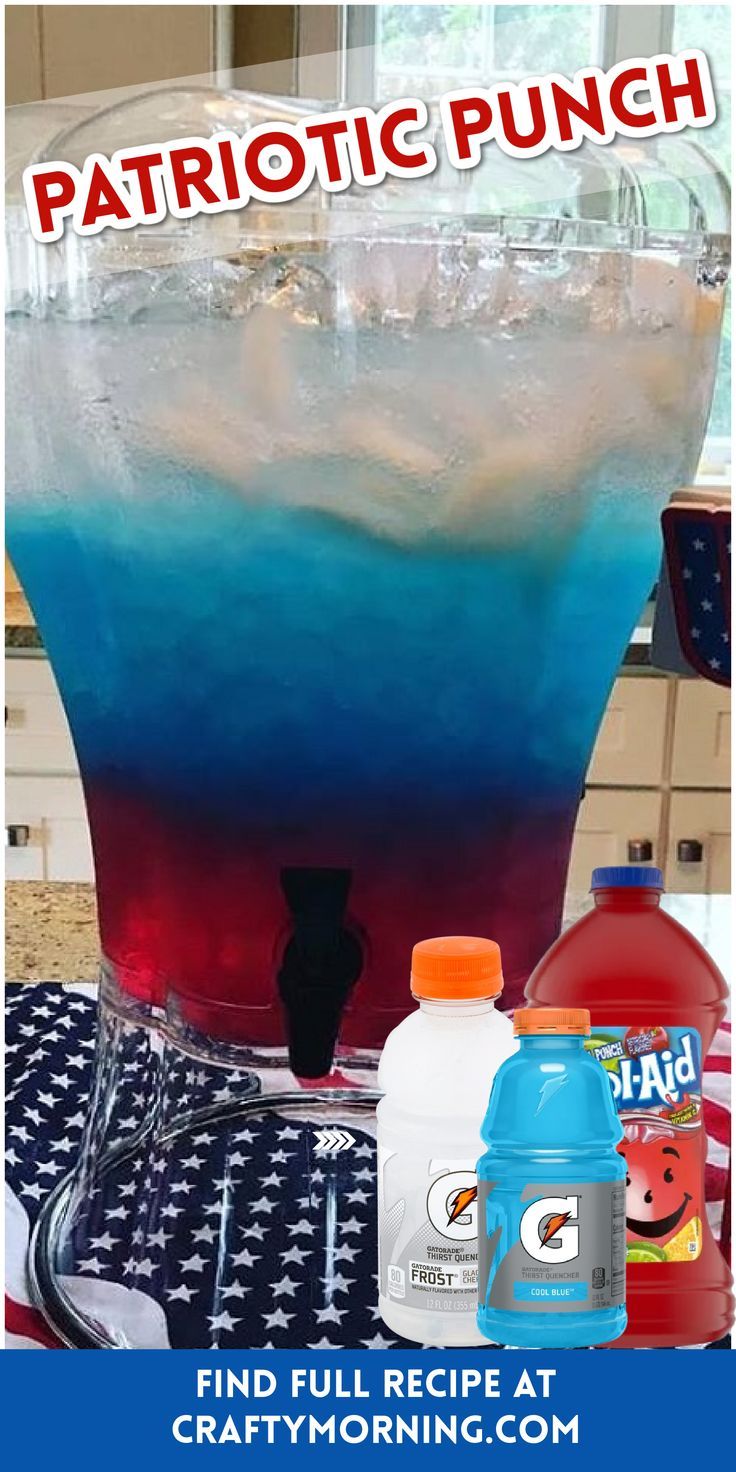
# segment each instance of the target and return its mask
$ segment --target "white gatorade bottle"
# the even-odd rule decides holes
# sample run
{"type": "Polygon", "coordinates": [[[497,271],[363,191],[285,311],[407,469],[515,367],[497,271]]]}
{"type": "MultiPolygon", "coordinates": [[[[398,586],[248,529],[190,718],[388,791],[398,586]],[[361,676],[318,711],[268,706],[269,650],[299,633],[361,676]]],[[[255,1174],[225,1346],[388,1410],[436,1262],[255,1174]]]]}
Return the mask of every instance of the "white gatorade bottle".
{"type": "Polygon", "coordinates": [[[378,1084],[384,1095],[377,1108],[378,1182],[379,1304],[382,1320],[397,1335],[426,1345],[465,1346],[487,1343],[476,1327],[478,1262],[476,1162],[485,1149],[480,1133],[492,1080],[499,1066],[516,1048],[511,1022],[493,1006],[503,987],[500,951],[495,941],[469,937],[444,937],[420,942],[413,949],[411,989],[420,1006],[388,1036],[379,1065],[378,1084]]]}

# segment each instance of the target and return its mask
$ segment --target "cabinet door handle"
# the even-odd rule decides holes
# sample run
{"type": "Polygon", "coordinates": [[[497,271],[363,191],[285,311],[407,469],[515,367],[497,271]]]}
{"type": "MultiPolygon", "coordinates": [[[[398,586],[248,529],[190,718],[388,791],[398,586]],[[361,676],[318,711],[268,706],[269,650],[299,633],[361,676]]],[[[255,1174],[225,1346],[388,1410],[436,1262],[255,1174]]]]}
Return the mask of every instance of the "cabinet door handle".
{"type": "Polygon", "coordinates": [[[702,862],[703,856],[703,844],[699,840],[691,839],[678,840],[677,847],[677,861],[680,863],[698,863],[702,862]]]}
{"type": "Polygon", "coordinates": [[[6,847],[18,848],[28,846],[30,838],[30,826],[25,824],[11,824],[6,826],[6,847]]]}
{"type": "Polygon", "coordinates": [[[650,839],[630,839],[627,845],[627,854],[628,862],[634,864],[650,863],[653,858],[653,845],[650,839]]]}

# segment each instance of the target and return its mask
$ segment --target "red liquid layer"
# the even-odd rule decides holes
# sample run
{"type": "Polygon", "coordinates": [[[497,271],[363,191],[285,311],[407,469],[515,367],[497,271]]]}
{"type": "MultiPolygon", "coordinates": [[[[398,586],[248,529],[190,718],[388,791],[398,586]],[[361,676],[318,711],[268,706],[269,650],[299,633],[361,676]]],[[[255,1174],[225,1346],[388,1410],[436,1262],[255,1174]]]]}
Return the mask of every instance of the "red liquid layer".
{"type": "Polygon", "coordinates": [[[434,934],[465,933],[492,936],[501,944],[505,976],[504,1009],[520,1002],[527,974],[558,933],[574,811],[538,817],[485,813],[451,835],[443,818],[434,835],[430,821],[408,828],[398,818],[392,833],[350,832],[344,819],[307,838],[290,833],[275,837],[200,813],[180,813],[98,783],[87,784],[87,800],[95,853],[102,946],[122,988],[141,1001],[162,1006],[172,990],[182,1001],[187,1022],[216,1037],[252,1044],[279,1045],[286,1037],[276,976],[294,925],[281,885],[284,866],[345,867],[351,876],[345,926],[358,939],[363,955],[362,972],[345,1005],[339,1041],[354,1047],[380,1047],[394,1024],[411,1009],[408,966],[414,941],[434,934]]]}

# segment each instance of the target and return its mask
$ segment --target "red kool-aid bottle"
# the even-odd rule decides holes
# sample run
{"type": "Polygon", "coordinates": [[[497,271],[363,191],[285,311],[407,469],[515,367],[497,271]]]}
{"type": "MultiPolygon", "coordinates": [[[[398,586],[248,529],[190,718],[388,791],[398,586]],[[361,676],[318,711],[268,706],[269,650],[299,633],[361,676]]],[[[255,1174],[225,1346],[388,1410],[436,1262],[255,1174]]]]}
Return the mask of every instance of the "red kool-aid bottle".
{"type": "Polygon", "coordinates": [[[656,867],[596,868],[591,882],[596,906],[556,941],[534,970],[525,989],[531,1006],[586,1006],[592,1015],[589,1047],[607,1072],[625,1136],[619,1148],[626,1158],[627,1294],[628,1327],[616,1347],[665,1347],[712,1342],[727,1333],[734,1318],[729,1269],[712,1236],[705,1211],[706,1138],[702,1102],[702,1064],[724,1013],[728,989],[718,968],[694,937],[660,908],[662,876],[656,867]]]}

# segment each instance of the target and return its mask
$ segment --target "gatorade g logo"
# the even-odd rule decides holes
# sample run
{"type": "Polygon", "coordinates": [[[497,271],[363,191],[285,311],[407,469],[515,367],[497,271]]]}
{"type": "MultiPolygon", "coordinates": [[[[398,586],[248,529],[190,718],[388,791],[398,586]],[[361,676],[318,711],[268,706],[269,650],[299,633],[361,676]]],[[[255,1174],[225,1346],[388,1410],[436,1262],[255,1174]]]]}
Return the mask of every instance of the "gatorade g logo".
{"type": "Polygon", "coordinates": [[[530,1204],[523,1213],[520,1223],[520,1240],[529,1256],[541,1263],[560,1264],[574,1260],[579,1253],[578,1196],[562,1197],[544,1197],[530,1204]]]}
{"type": "Polygon", "coordinates": [[[434,1181],[428,1193],[426,1207],[429,1220],[441,1236],[453,1241],[466,1241],[477,1238],[477,1180],[474,1171],[449,1171],[434,1181]]]}

